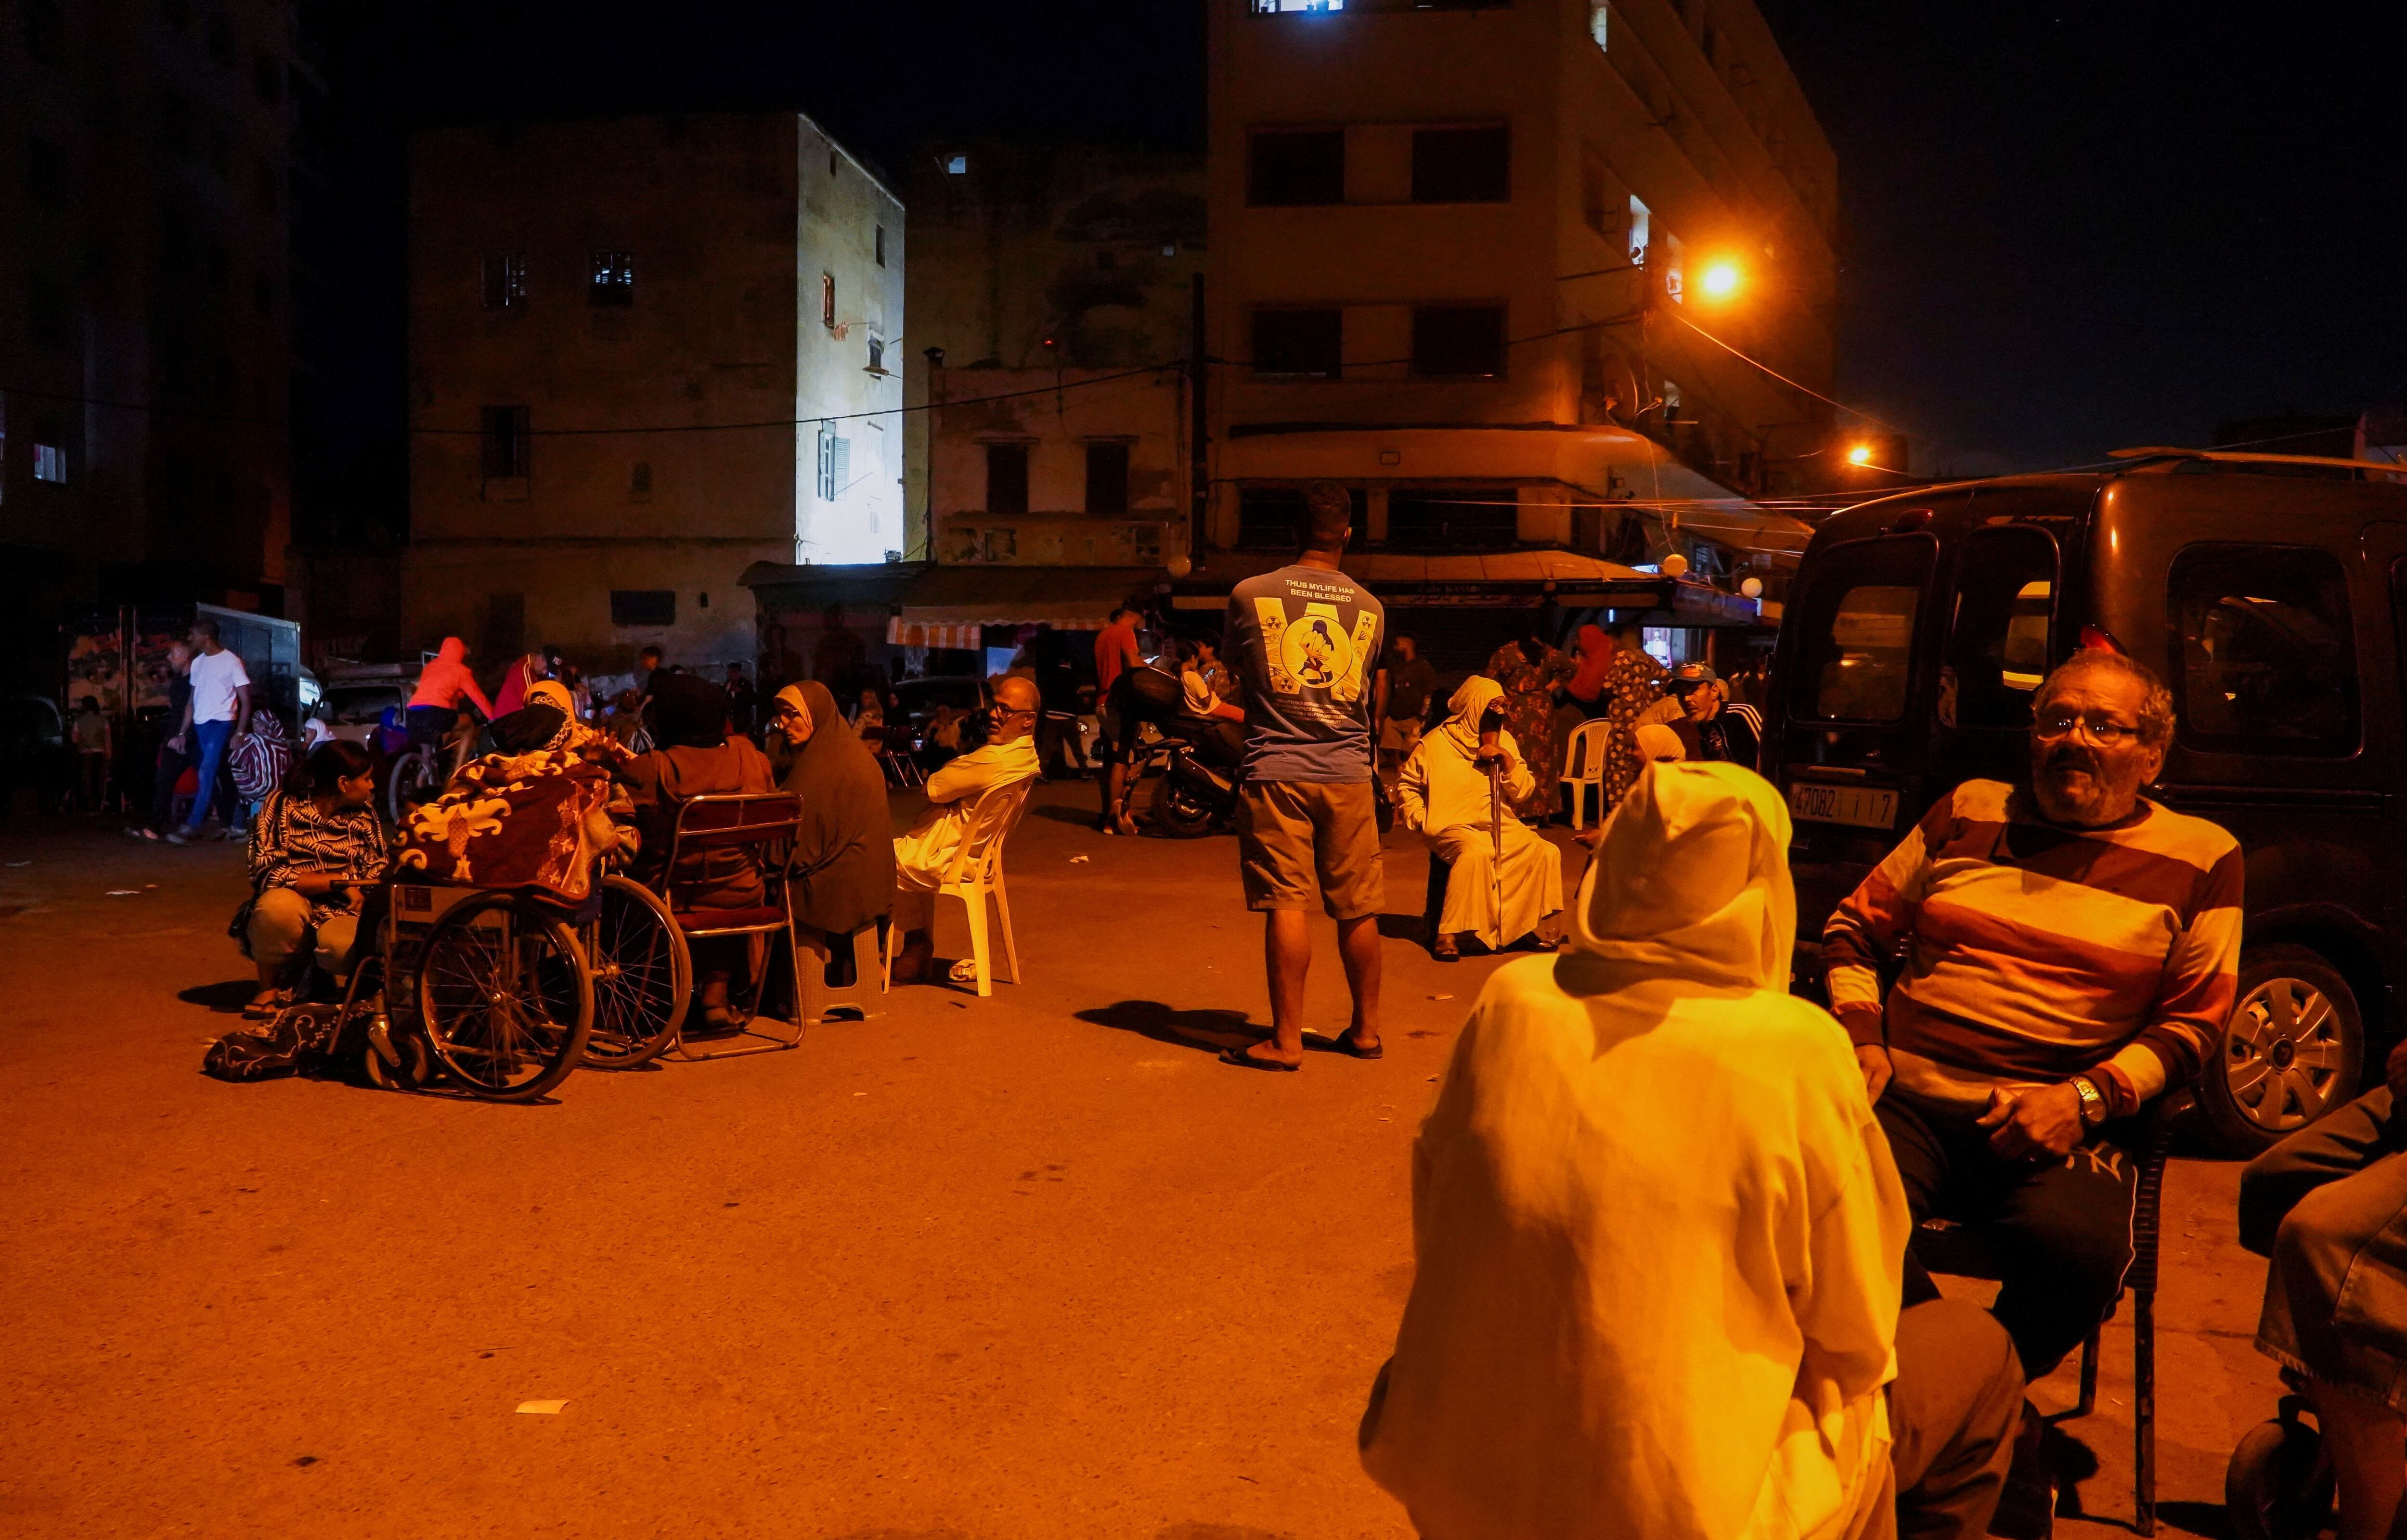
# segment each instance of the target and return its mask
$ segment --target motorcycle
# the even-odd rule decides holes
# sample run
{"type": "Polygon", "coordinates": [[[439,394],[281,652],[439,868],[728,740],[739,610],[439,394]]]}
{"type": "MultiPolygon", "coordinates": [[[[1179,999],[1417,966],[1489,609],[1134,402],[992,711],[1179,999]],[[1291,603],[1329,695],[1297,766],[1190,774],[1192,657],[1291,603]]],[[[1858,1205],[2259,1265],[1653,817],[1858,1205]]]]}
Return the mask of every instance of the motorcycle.
{"type": "Polygon", "coordinates": [[[1161,735],[1136,770],[1158,775],[1149,806],[1150,817],[1166,836],[1188,839],[1231,828],[1237,805],[1244,751],[1244,736],[1232,723],[1196,716],[1186,713],[1184,691],[1175,674],[1147,664],[1130,671],[1126,699],[1134,713],[1161,735]]]}

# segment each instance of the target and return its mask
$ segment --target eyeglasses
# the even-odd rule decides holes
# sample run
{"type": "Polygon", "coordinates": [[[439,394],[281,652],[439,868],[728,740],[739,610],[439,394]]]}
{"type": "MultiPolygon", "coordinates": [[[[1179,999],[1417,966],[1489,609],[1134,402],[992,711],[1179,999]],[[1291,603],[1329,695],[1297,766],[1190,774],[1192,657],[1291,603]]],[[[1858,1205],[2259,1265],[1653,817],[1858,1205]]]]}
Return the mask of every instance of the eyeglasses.
{"type": "Polygon", "coordinates": [[[2037,716],[2033,728],[2034,736],[2042,742],[2059,741],[2076,732],[2100,748],[2114,748],[2140,738],[2142,728],[2118,722],[2101,713],[2076,714],[2063,712],[2052,712],[2037,716]]]}

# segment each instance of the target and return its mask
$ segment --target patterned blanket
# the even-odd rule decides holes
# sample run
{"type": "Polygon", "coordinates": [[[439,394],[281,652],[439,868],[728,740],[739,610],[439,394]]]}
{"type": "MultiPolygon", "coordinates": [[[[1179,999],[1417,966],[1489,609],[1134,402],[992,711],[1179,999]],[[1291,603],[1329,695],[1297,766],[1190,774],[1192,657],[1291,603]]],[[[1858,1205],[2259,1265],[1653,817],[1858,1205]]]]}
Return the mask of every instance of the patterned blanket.
{"type": "Polygon", "coordinates": [[[437,798],[414,810],[403,828],[395,876],[406,880],[414,872],[434,883],[486,888],[534,888],[575,906],[591,894],[594,861],[620,842],[607,812],[613,790],[608,770],[577,754],[542,750],[521,755],[490,755],[464,766],[437,798]]]}

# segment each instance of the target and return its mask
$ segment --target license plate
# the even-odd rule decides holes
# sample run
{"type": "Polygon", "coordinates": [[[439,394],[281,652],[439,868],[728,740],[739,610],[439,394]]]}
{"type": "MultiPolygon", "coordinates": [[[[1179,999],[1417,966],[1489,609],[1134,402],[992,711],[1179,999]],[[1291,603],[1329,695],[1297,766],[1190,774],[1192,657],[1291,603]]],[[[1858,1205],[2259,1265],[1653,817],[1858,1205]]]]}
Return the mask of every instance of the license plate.
{"type": "Polygon", "coordinates": [[[1900,797],[1895,790],[1865,786],[1845,786],[1793,781],[1787,791],[1792,815],[1798,819],[1886,830],[1894,828],[1900,797]]]}

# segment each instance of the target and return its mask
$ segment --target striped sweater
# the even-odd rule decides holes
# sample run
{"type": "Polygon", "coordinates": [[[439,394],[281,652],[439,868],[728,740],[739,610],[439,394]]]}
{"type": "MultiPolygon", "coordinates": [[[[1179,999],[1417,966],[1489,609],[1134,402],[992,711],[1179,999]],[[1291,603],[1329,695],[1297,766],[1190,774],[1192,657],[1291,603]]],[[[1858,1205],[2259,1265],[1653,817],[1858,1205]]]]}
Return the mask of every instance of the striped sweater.
{"type": "Polygon", "coordinates": [[[2053,1084],[2091,1070],[2115,1115],[2127,1114],[2169,1085],[2192,1079],[2221,1033],[2234,1002],[2242,928],[2243,854],[2222,827],[2143,799],[2133,816],[2104,829],[2065,829],[2039,820],[2024,794],[2001,782],[1972,781],[1944,798],[1836,911],[1823,934],[1831,1008],[1858,1044],[1887,1042],[1899,1085],[1937,1101],[1985,1103],[1991,1088],[2053,1084]],[[1903,968],[1883,1010],[1877,968],[1902,954],[1903,968]]]}

